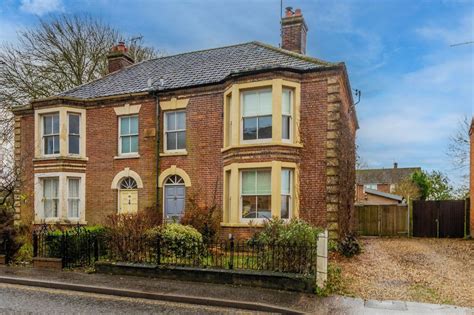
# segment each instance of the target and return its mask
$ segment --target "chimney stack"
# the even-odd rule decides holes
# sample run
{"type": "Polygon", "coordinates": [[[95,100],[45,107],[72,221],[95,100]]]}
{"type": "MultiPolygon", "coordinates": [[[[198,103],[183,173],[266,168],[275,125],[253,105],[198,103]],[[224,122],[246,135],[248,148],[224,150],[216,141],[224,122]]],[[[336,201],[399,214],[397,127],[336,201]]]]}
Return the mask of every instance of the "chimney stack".
{"type": "Polygon", "coordinates": [[[287,7],[285,14],[281,21],[281,48],[301,54],[306,54],[306,40],[308,28],[305,22],[300,8],[293,11],[291,7],[287,7]]]}
{"type": "Polygon", "coordinates": [[[128,55],[128,49],[123,41],[119,41],[118,45],[113,46],[111,50],[107,56],[108,62],[108,73],[112,73],[127,67],[133,64],[134,60],[128,55]]]}
{"type": "Polygon", "coordinates": [[[398,168],[398,164],[396,161],[393,166],[394,169],[397,169],[398,168]]]}

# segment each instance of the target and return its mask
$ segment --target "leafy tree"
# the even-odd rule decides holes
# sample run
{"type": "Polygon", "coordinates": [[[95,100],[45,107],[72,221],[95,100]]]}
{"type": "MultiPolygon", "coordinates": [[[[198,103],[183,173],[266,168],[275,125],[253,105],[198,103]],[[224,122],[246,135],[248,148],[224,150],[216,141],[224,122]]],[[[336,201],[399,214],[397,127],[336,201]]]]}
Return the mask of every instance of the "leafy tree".
{"type": "Polygon", "coordinates": [[[429,195],[429,194],[431,187],[431,183],[428,176],[426,172],[421,171],[417,171],[413,173],[411,177],[411,181],[418,187],[419,191],[419,198],[423,200],[427,200],[426,199],[429,195]]]}
{"type": "Polygon", "coordinates": [[[439,171],[433,171],[427,174],[427,178],[429,182],[429,192],[427,198],[429,200],[449,200],[454,198],[453,193],[453,187],[449,184],[449,179],[446,175],[439,171]]]}

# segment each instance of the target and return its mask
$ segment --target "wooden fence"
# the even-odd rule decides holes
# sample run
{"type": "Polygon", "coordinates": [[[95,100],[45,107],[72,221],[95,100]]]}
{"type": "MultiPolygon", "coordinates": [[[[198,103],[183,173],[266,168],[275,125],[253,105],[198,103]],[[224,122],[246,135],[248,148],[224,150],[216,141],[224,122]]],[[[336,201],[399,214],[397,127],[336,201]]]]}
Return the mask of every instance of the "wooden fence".
{"type": "Polygon", "coordinates": [[[409,230],[408,206],[404,205],[361,205],[356,207],[356,226],[359,235],[366,236],[408,236],[409,230]]]}

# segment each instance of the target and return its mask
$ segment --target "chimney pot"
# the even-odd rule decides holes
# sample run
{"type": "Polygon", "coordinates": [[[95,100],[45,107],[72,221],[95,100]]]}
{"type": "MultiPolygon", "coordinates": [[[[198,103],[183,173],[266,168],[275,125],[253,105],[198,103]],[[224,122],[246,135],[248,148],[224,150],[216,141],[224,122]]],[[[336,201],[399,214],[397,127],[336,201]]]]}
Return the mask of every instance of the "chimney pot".
{"type": "Polygon", "coordinates": [[[110,52],[107,56],[108,62],[108,73],[112,73],[122,69],[131,65],[135,62],[128,54],[128,49],[123,41],[119,41],[117,45],[113,46],[110,52]]]}
{"type": "Polygon", "coordinates": [[[301,9],[296,9],[294,13],[291,7],[287,7],[285,16],[282,18],[281,25],[282,29],[281,30],[281,47],[284,49],[295,52],[301,54],[306,54],[306,40],[308,28],[303,17],[301,9]]]}

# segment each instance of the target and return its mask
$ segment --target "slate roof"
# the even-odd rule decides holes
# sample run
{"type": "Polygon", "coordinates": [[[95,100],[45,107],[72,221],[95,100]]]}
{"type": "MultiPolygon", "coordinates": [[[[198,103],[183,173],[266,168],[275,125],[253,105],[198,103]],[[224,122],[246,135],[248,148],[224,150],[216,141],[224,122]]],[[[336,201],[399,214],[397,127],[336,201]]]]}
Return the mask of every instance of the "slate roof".
{"type": "Polygon", "coordinates": [[[250,71],[282,68],[303,71],[335,66],[339,63],[330,63],[288,51],[258,42],[249,42],[236,45],[162,57],[138,63],[99,79],[64,92],[58,95],[83,99],[93,98],[158,90],[165,90],[189,87],[220,82],[231,75],[250,71]],[[160,77],[164,80],[163,86],[159,87],[160,77]],[[149,86],[149,81],[154,82],[149,86]]]}
{"type": "Polygon", "coordinates": [[[378,169],[365,169],[356,171],[356,183],[361,185],[366,184],[396,184],[408,177],[413,173],[417,171],[421,171],[421,167],[415,167],[411,168],[400,168],[378,169]]]}
{"type": "Polygon", "coordinates": [[[367,193],[374,195],[380,196],[386,198],[399,201],[403,201],[403,197],[398,195],[384,192],[372,189],[366,188],[364,191],[367,193]]]}

